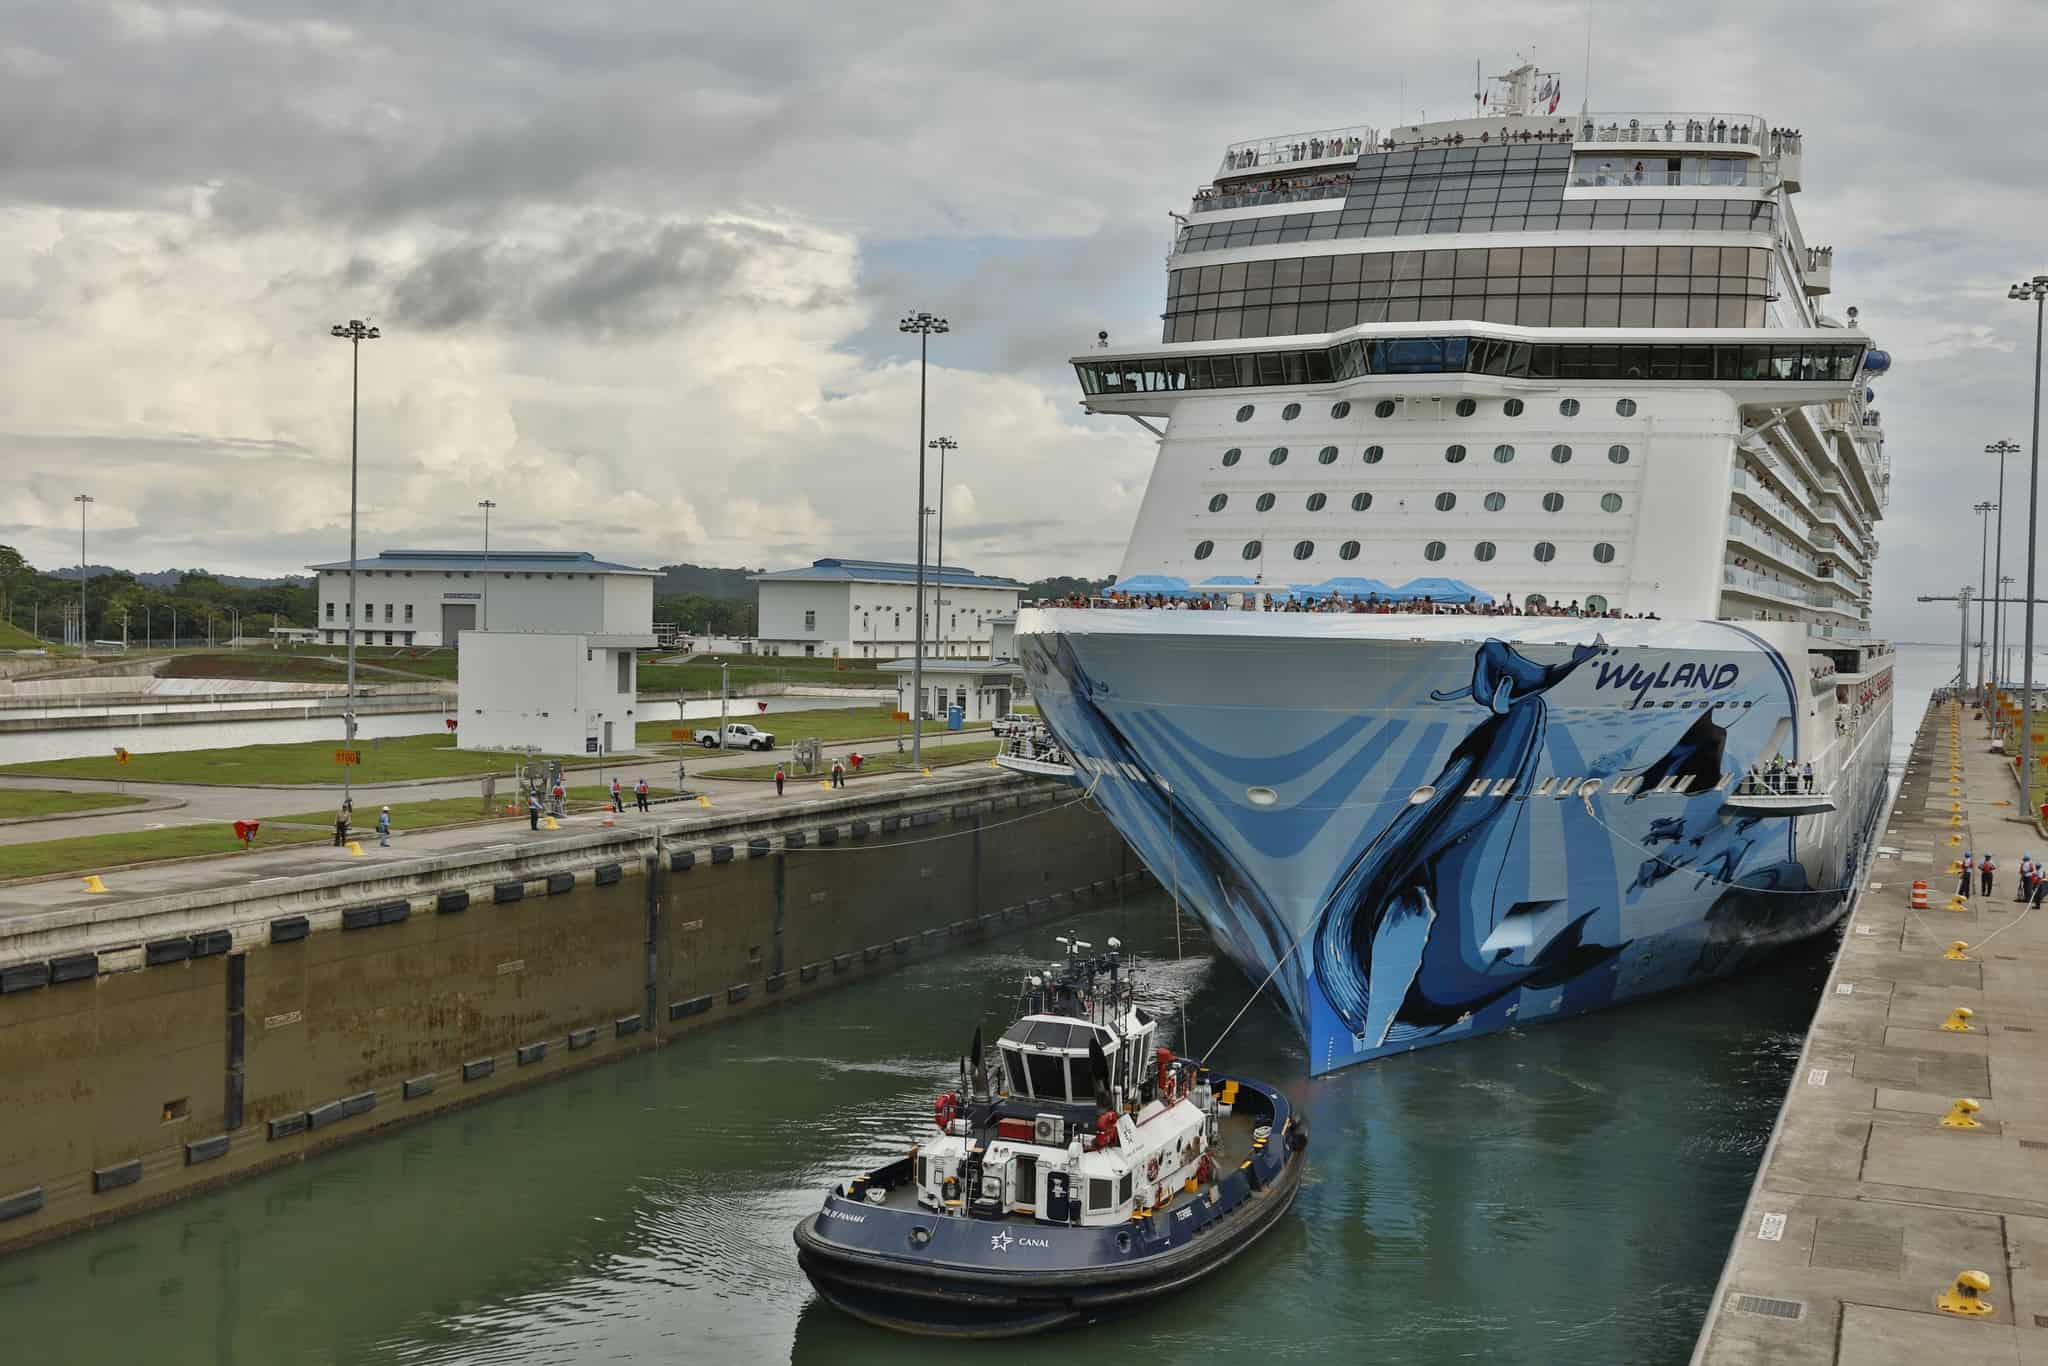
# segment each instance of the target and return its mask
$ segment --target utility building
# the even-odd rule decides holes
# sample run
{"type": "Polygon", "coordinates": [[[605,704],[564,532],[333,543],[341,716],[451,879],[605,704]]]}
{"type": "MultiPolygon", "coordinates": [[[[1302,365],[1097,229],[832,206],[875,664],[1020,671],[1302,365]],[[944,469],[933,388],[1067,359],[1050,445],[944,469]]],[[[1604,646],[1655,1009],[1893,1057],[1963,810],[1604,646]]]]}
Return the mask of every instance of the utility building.
{"type": "Polygon", "coordinates": [[[654,571],[600,560],[588,552],[530,551],[389,550],[356,561],[357,621],[350,621],[348,561],[309,566],[318,576],[320,640],[326,644],[346,644],[353,624],[358,645],[454,646],[460,632],[476,629],[518,632],[574,631],[618,635],[651,635],[654,571]]]}
{"type": "MultiPolygon", "coordinates": [[[[829,557],[806,567],[756,575],[760,653],[863,659],[907,658],[915,652],[916,565],[829,557]]],[[[926,566],[926,658],[988,659],[996,621],[1016,613],[1024,585],[1012,579],[980,575],[959,566],[926,566]]]]}

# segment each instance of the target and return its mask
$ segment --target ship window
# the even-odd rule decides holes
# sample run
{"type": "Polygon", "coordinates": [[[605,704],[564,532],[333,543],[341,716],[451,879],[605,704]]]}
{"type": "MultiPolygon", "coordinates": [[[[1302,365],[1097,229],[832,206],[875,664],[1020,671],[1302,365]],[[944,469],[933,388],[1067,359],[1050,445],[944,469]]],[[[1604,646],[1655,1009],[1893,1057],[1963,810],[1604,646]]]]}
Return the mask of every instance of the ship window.
{"type": "Polygon", "coordinates": [[[1121,1177],[1118,1188],[1120,1203],[1127,1203],[1131,1200],[1133,1191],[1133,1175],[1127,1171],[1121,1177]]]}
{"type": "Polygon", "coordinates": [[[1256,501],[1255,507],[1258,512],[1268,512],[1275,504],[1275,495],[1269,491],[1261,494],[1256,501]]]}
{"type": "Polygon", "coordinates": [[[1495,557],[1496,547],[1494,543],[1487,541],[1481,541],[1474,546],[1474,556],[1476,560],[1483,562],[1490,561],[1495,557]]]}
{"type": "Polygon", "coordinates": [[[1465,446],[1456,444],[1446,447],[1444,455],[1446,462],[1454,464],[1462,462],[1466,457],[1467,451],[1465,446]]]}
{"type": "Polygon", "coordinates": [[[1317,492],[1308,496],[1305,506],[1307,511],[1313,512],[1322,510],[1325,506],[1327,501],[1325,493],[1317,492]]]}
{"type": "Polygon", "coordinates": [[[1462,417],[1473,416],[1476,412],[1476,401],[1470,398],[1465,398],[1458,400],[1455,409],[1456,415],[1462,417]]]}
{"type": "Polygon", "coordinates": [[[1293,557],[1298,560],[1306,560],[1313,556],[1315,546],[1313,541],[1304,540],[1296,543],[1293,549],[1293,557]]]}
{"type": "Polygon", "coordinates": [[[1301,407],[1300,403],[1289,403],[1283,408],[1282,415],[1283,421],[1293,421],[1300,415],[1301,407]]]}
{"type": "Polygon", "coordinates": [[[1435,499],[1435,506],[1436,510],[1445,512],[1453,510],[1456,504],[1456,494],[1449,491],[1439,492],[1435,499]]]}
{"type": "Polygon", "coordinates": [[[1360,542],[1354,540],[1345,542],[1340,546],[1339,557],[1343,560],[1353,560],[1358,557],[1361,547],[1360,542]]]}
{"type": "Polygon", "coordinates": [[[1616,551],[1612,543],[1595,543],[1593,550],[1593,557],[1596,562],[1604,564],[1614,561],[1616,551]]]}
{"type": "Polygon", "coordinates": [[[1376,417],[1383,419],[1391,418],[1394,414],[1396,405],[1392,400],[1383,400],[1376,403],[1374,411],[1376,417]]]}
{"type": "Polygon", "coordinates": [[[1339,452],[1335,445],[1323,447],[1318,454],[1318,463],[1326,465],[1333,464],[1337,460],[1339,452]]]}
{"type": "Polygon", "coordinates": [[[1196,545],[1193,557],[1197,560],[1204,560],[1210,557],[1214,549],[1214,542],[1210,540],[1203,540],[1196,545]]]}
{"type": "Polygon", "coordinates": [[[1551,448],[1550,457],[1554,463],[1562,464],[1569,463],[1572,457],[1572,449],[1569,445],[1559,444],[1551,448]]]}
{"type": "Polygon", "coordinates": [[[1538,593],[1530,593],[1525,596],[1525,605],[1530,608],[1539,608],[1547,606],[1547,599],[1545,595],[1538,593]]]}
{"type": "Polygon", "coordinates": [[[1228,498],[1226,494],[1219,493],[1213,496],[1208,503],[1208,510],[1212,513],[1221,512],[1227,505],[1228,498]]]}
{"type": "MultiPolygon", "coordinates": [[[[1021,1054],[1013,1049],[1002,1049],[1002,1053],[1008,1070],[1011,1090],[1017,1094],[1022,1095],[1028,1093],[1021,1054]]],[[[920,1177],[920,1185],[925,1184],[920,1177]]]]}
{"type": "Polygon", "coordinates": [[[1503,444],[1495,447],[1493,453],[1494,462],[1504,464],[1512,462],[1515,456],[1514,448],[1510,445],[1503,444]]]}
{"type": "Polygon", "coordinates": [[[1256,560],[1262,556],[1262,542],[1255,540],[1245,543],[1240,556],[1247,561],[1256,560]]]}
{"type": "Polygon", "coordinates": [[[1604,613],[1608,608],[1608,600],[1603,596],[1598,594],[1588,595],[1585,601],[1587,610],[1595,614],[1604,613]]]}
{"type": "Polygon", "coordinates": [[[1603,495],[1601,499],[1601,508],[1608,513],[1615,513],[1621,511],[1623,506],[1623,500],[1621,494],[1609,492],[1603,495]]]}
{"type": "Polygon", "coordinates": [[[1349,401],[1341,401],[1334,404],[1329,412],[1332,419],[1342,419],[1348,417],[1351,407],[1349,401]]]}
{"type": "Polygon", "coordinates": [[[1088,1182],[1088,1208],[1090,1212],[1102,1212],[1111,1209],[1114,1186],[1114,1181],[1106,1178],[1090,1178],[1088,1182]]]}
{"type": "Polygon", "coordinates": [[[1364,463],[1371,464],[1379,463],[1384,457],[1384,448],[1377,445],[1366,447],[1363,453],[1364,463]]]}
{"type": "Polygon", "coordinates": [[[1433,541],[1426,544],[1424,551],[1425,560],[1438,561],[1444,558],[1446,551],[1445,543],[1438,541],[1433,541]]]}
{"type": "Polygon", "coordinates": [[[1269,465],[1278,466],[1285,463],[1288,456],[1288,447],[1274,447],[1269,453],[1269,465]]]}
{"type": "Polygon", "coordinates": [[[1514,417],[1522,414],[1525,406],[1523,400],[1516,398],[1508,398],[1503,405],[1503,412],[1505,416],[1514,417]]]}
{"type": "Polygon", "coordinates": [[[1559,405],[1559,411],[1561,415],[1568,417],[1577,416],[1580,410],[1580,402],[1575,399],[1568,398],[1561,401],[1559,405]]]}
{"type": "Polygon", "coordinates": [[[1616,412],[1619,416],[1628,417],[1635,415],[1637,411],[1637,404],[1634,399],[1624,398],[1617,401],[1615,407],[1616,412]]]}
{"type": "Polygon", "coordinates": [[[1554,513],[1562,510],[1564,505],[1564,496],[1558,492],[1550,492],[1543,495],[1542,506],[1545,511],[1554,513]]]}
{"type": "Polygon", "coordinates": [[[1553,560],[1556,552],[1554,544],[1547,542],[1537,542],[1533,549],[1534,558],[1541,563],[1547,563],[1553,560]]]}
{"type": "Polygon", "coordinates": [[[1609,447],[1608,456],[1611,463],[1619,465],[1628,463],[1630,456],[1629,448],[1624,445],[1617,444],[1609,447]]]}
{"type": "Polygon", "coordinates": [[[1372,493],[1362,491],[1355,494],[1351,501],[1351,508],[1355,511],[1364,511],[1369,510],[1372,504],[1372,493]]]}
{"type": "Polygon", "coordinates": [[[1238,408],[1235,415],[1235,420],[1240,423],[1248,421],[1254,414],[1256,406],[1246,403],[1238,408]]]}
{"type": "Polygon", "coordinates": [[[1065,1099],[1067,1095],[1064,1059],[1060,1054],[1030,1053],[1025,1058],[1032,1091],[1035,1096],[1042,1099],[1065,1099]]]}
{"type": "Polygon", "coordinates": [[[1505,506],[1505,494],[1496,490],[1486,494],[1483,503],[1485,510],[1495,512],[1503,510],[1505,506]]]}
{"type": "Polygon", "coordinates": [[[1224,452],[1221,463],[1225,467],[1230,467],[1236,465],[1242,457],[1242,448],[1230,448],[1224,452]]]}

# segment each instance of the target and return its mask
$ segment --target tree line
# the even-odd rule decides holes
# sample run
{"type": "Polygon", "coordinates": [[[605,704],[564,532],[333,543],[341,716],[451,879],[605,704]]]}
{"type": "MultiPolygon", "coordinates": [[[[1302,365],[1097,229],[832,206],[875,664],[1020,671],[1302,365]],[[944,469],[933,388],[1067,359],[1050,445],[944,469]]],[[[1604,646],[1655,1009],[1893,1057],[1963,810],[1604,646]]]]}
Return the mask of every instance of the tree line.
{"type": "MultiPolygon", "coordinates": [[[[128,571],[89,566],[85,583],[86,632],[88,640],[126,640],[133,645],[174,643],[197,644],[227,641],[238,617],[242,637],[268,640],[269,627],[313,624],[318,598],[311,579],[290,579],[268,584],[236,585],[203,570],[182,570],[168,586],[156,586],[128,571]]],[[[0,620],[47,643],[64,641],[67,615],[75,617],[80,596],[77,570],[61,574],[37,570],[13,547],[0,544],[0,620]]]]}

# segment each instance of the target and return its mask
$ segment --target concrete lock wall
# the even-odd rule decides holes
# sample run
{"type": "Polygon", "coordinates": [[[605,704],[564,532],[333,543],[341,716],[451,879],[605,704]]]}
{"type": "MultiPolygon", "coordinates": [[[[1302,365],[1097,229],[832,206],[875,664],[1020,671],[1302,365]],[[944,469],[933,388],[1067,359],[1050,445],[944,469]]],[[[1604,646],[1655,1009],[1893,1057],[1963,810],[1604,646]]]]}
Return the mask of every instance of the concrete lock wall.
{"type": "Polygon", "coordinates": [[[583,867],[479,881],[475,870],[394,896],[374,885],[314,912],[239,902],[233,927],[173,934],[93,954],[48,933],[40,941],[52,958],[0,967],[0,1251],[72,1231],[498,1091],[672,1040],[700,1028],[1079,907],[1112,903],[1145,875],[1111,827],[1070,793],[1006,784],[1001,793],[847,817],[843,811],[728,842],[638,838],[635,857],[601,847],[583,867]]]}

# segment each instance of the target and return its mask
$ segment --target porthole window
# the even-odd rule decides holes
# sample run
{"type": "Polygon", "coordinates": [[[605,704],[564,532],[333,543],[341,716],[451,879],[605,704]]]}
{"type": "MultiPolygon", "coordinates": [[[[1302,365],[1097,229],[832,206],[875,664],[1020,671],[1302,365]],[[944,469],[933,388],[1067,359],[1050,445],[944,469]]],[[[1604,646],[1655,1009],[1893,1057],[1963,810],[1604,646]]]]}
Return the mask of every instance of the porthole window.
{"type": "Polygon", "coordinates": [[[1324,446],[1318,453],[1318,463],[1325,465],[1333,464],[1337,460],[1339,452],[1337,446],[1324,446]]]}
{"type": "Polygon", "coordinates": [[[1278,466],[1284,463],[1288,457],[1288,447],[1275,447],[1269,453],[1269,465],[1278,466]]]}
{"type": "Polygon", "coordinates": [[[1214,541],[1205,540],[1198,543],[1194,551],[1194,559],[1199,560],[1204,560],[1210,557],[1214,549],[1214,541]]]}
{"type": "Polygon", "coordinates": [[[1334,404],[1329,412],[1332,419],[1342,419],[1348,417],[1352,405],[1347,401],[1341,401],[1334,404]]]}
{"type": "Polygon", "coordinates": [[[1435,506],[1438,511],[1452,511],[1456,504],[1456,496],[1454,492],[1445,491],[1438,494],[1435,499],[1435,506]]]}
{"type": "Polygon", "coordinates": [[[1293,549],[1293,557],[1297,560],[1307,560],[1313,555],[1315,547],[1312,541],[1304,540],[1296,543],[1293,549]]]}
{"type": "Polygon", "coordinates": [[[1593,550],[1593,557],[1596,562],[1603,564],[1611,563],[1615,557],[1615,548],[1611,543],[1595,543],[1593,550]]]}
{"type": "Polygon", "coordinates": [[[1596,614],[1604,614],[1608,609],[1608,601],[1603,595],[1591,594],[1585,600],[1586,609],[1590,612],[1596,614]]]}
{"type": "Polygon", "coordinates": [[[1366,447],[1363,453],[1364,463],[1371,464],[1379,463],[1384,457],[1384,448],[1378,445],[1366,447]]]}
{"type": "Polygon", "coordinates": [[[1637,411],[1637,404],[1635,400],[1628,398],[1623,398],[1616,402],[1615,408],[1617,415],[1624,417],[1630,417],[1635,415],[1637,411]]]}
{"type": "Polygon", "coordinates": [[[1542,506],[1545,511],[1554,513],[1562,511],[1564,504],[1564,496],[1558,492],[1550,492],[1543,495],[1542,506]]]}
{"type": "Polygon", "coordinates": [[[1357,558],[1361,549],[1360,542],[1354,540],[1345,542],[1340,546],[1339,557],[1343,560],[1353,560],[1357,558]]]}
{"type": "Polygon", "coordinates": [[[1562,416],[1571,417],[1578,415],[1580,411],[1580,402],[1575,399],[1568,398],[1561,401],[1559,405],[1559,411],[1562,416]]]}
{"type": "Polygon", "coordinates": [[[1368,492],[1357,492],[1351,500],[1351,508],[1355,511],[1362,511],[1369,510],[1372,504],[1372,494],[1368,492]]]}
{"type": "Polygon", "coordinates": [[[1313,512],[1322,510],[1326,505],[1327,500],[1325,494],[1318,492],[1308,496],[1305,506],[1307,511],[1313,512]]]}
{"type": "Polygon", "coordinates": [[[1221,463],[1225,467],[1230,467],[1236,465],[1242,457],[1242,448],[1229,448],[1223,455],[1221,463]]]}
{"type": "Polygon", "coordinates": [[[1292,421],[1299,417],[1301,409],[1300,403],[1289,403],[1283,408],[1282,415],[1283,421],[1292,421]]]}
{"type": "Polygon", "coordinates": [[[1504,415],[1511,417],[1522,415],[1525,407],[1524,402],[1518,398],[1510,398],[1504,401],[1503,408],[1504,415]]]}
{"type": "Polygon", "coordinates": [[[1391,418],[1394,414],[1396,406],[1392,400],[1382,400],[1375,404],[1375,417],[1382,419],[1391,418]]]}
{"type": "Polygon", "coordinates": [[[1208,510],[1212,513],[1221,512],[1227,505],[1228,499],[1226,494],[1219,493],[1213,496],[1208,503],[1208,510]]]}
{"type": "Polygon", "coordinates": [[[1275,504],[1275,495],[1269,491],[1261,494],[1256,501],[1255,507],[1258,512],[1268,512],[1275,504]]]}
{"type": "Polygon", "coordinates": [[[1263,552],[1262,542],[1258,540],[1254,540],[1246,542],[1241,551],[1241,557],[1248,561],[1260,558],[1263,552]]]}
{"type": "Polygon", "coordinates": [[[1489,541],[1480,541],[1474,547],[1474,558],[1481,562],[1491,561],[1495,557],[1496,547],[1494,543],[1489,541]]]}
{"type": "Polygon", "coordinates": [[[1447,463],[1461,463],[1466,458],[1467,452],[1465,445],[1449,445],[1445,450],[1444,457],[1447,463]]]}
{"type": "Polygon", "coordinates": [[[1618,465],[1629,463],[1630,458],[1630,452],[1628,447],[1618,444],[1609,447],[1608,456],[1611,463],[1618,465]]]}
{"type": "Polygon", "coordinates": [[[1621,494],[1610,492],[1603,495],[1601,499],[1602,510],[1609,513],[1616,513],[1622,511],[1623,501],[1621,494]]]}
{"type": "Polygon", "coordinates": [[[1235,420],[1240,423],[1248,421],[1254,415],[1255,406],[1251,404],[1244,404],[1236,411],[1235,420]]]}
{"type": "Polygon", "coordinates": [[[1424,551],[1425,559],[1429,561],[1440,561],[1445,557],[1446,547],[1442,541],[1433,541],[1426,544],[1424,551]]]}
{"type": "Polygon", "coordinates": [[[1455,410],[1457,416],[1464,417],[1470,417],[1476,413],[1476,401],[1470,398],[1462,398],[1456,403],[1455,410]]]}
{"type": "Polygon", "coordinates": [[[1550,457],[1554,463],[1561,464],[1569,463],[1572,458],[1572,449],[1569,445],[1559,444],[1551,448],[1550,457]]]}
{"type": "Polygon", "coordinates": [[[1534,558],[1541,563],[1547,563],[1553,560],[1556,552],[1554,544],[1547,542],[1537,542],[1533,549],[1534,558]]]}
{"type": "Polygon", "coordinates": [[[1494,447],[1493,458],[1496,463],[1506,464],[1512,462],[1515,457],[1514,447],[1504,444],[1494,447]]]}
{"type": "Polygon", "coordinates": [[[1539,608],[1547,606],[1547,597],[1539,593],[1531,593],[1526,595],[1525,602],[1529,608],[1539,608]]]}
{"type": "Polygon", "coordinates": [[[1497,491],[1493,491],[1486,494],[1483,503],[1485,510],[1492,512],[1497,512],[1503,510],[1506,502],[1504,493],[1497,491]]]}

